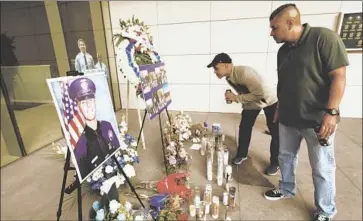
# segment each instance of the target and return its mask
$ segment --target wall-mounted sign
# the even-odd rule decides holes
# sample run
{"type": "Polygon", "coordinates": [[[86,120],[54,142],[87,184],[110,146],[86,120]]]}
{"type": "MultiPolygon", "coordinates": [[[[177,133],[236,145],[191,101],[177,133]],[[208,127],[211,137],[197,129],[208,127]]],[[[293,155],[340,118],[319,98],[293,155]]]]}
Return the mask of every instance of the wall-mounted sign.
{"type": "Polygon", "coordinates": [[[355,13],[342,13],[340,16],[339,24],[338,33],[343,41],[348,52],[349,51],[362,51],[362,25],[363,21],[362,17],[363,13],[362,12],[359,12],[355,13]]]}

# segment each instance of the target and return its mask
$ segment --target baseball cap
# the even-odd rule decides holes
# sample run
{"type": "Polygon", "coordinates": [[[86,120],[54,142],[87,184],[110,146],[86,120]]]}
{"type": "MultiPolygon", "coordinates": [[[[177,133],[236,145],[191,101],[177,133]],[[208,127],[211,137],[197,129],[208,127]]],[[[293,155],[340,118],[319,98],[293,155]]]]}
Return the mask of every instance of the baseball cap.
{"type": "Polygon", "coordinates": [[[217,54],[209,65],[207,66],[208,68],[213,67],[218,64],[221,63],[232,63],[232,60],[228,54],[224,53],[219,53],[221,54],[217,54]]]}

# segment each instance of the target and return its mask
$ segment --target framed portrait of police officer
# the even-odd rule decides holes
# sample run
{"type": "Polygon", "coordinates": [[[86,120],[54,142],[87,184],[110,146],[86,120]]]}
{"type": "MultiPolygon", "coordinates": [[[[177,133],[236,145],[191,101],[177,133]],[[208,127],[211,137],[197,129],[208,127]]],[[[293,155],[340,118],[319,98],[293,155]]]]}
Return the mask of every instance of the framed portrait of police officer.
{"type": "Polygon", "coordinates": [[[126,145],[120,138],[119,132],[106,77],[103,72],[86,75],[73,77],[74,76],[46,79],[59,117],[64,135],[71,153],[72,161],[76,169],[80,181],[82,182],[107,160],[121,147],[126,145]]]}

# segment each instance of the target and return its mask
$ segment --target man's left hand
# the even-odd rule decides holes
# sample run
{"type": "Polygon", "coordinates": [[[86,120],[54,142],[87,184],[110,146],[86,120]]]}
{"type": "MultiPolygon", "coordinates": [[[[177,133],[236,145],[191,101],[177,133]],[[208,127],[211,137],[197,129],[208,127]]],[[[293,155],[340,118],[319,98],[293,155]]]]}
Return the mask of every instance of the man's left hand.
{"type": "Polygon", "coordinates": [[[333,116],[329,114],[326,113],[323,118],[319,134],[320,138],[324,139],[328,139],[330,135],[331,135],[335,132],[336,128],[336,117],[338,116],[333,116]]]}
{"type": "Polygon", "coordinates": [[[237,94],[236,96],[233,92],[229,92],[225,94],[225,99],[228,101],[237,102],[237,94]]]}

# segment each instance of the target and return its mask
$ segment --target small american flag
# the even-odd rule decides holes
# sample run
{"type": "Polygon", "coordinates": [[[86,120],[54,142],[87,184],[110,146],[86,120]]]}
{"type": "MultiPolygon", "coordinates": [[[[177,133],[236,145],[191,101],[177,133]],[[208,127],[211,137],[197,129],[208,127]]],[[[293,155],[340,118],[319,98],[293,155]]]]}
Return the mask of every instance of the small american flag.
{"type": "Polygon", "coordinates": [[[73,149],[74,149],[85,127],[85,122],[82,115],[79,112],[76,102],[70,98],[68,91],[69,86],[67,82],[62,81],[60,84],[62,93],[63,113],[63,117],[65,125],[66,131],[65,135],[66,139],[70,140],[71,145],[73,149]]]}

